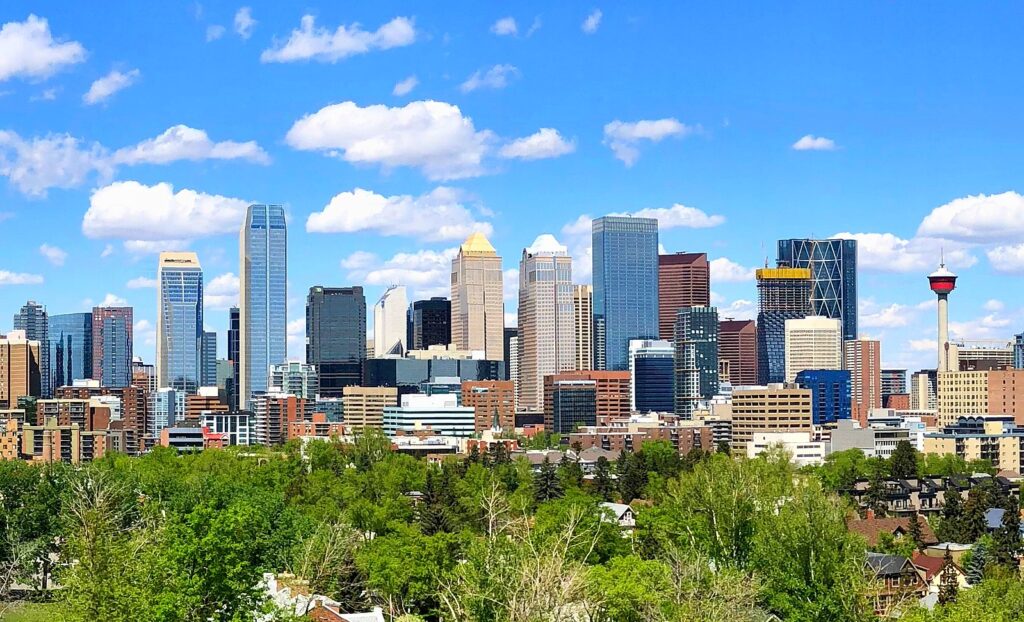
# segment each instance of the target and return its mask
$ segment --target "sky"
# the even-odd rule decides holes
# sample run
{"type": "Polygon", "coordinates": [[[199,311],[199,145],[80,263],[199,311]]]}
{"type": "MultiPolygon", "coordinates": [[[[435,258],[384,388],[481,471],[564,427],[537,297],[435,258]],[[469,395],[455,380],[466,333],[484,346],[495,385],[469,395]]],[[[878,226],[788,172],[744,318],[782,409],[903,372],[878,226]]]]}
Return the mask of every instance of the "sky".
{"type": "Polygon", "coordinates": [[[590,218],[616,212],[658,217],[665,251],[707,252],[712,262],[713,301],[723,317],[751,318],[756,300],[753,268],[774,262],[777,238],[851,236],[859,239],[861,335],[882,340],[882,365],[916,369],[935,365],[934,299],[925,280],[943,255],[961,280],[949,303],[953,338],[1004,341],[1024,329],[1024,167],[1021,65],[1024,55],[1024,4],[794,2],[780,4],[654,2],[376,3],[185,2],[34,3],[6,0],[0,9],[0,333],[26,299],[37,300],[54,313],[85,311],[98,304],[131,304],[136,310],[136,354],[153,361],[156,312],[156,252],[194,249],[206,278],[206,326],[219,332],[223,358],[228,307],[237,301],[238,230],[248,202],[282,203],[289,216],[289,354],[303,358],[305,295],[311,285],[365,285],[370,305],[392,282],[409,286],[411,299],[447,294],[451,256],[471,231],[484,230],[505,261],[507,323],[514,326],[518,266],[522,251],[540,234],[551,233],[570,249],[577,282],[590,282],[590,218]]]}

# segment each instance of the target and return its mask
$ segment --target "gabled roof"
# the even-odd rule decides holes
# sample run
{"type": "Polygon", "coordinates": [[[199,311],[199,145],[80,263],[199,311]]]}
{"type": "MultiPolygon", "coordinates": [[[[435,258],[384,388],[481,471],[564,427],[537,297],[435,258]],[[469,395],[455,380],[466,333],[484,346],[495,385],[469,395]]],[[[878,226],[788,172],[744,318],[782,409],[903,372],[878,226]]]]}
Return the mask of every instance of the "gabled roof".
{"type": "MultiPolygon", "coordinates": [[[[878,544],[879,536],[883,533],[889,533],[893,535],[905,535],[910,533],[910,518],[852,518],[846,522],[848,530],[862,536],[866,539],[869,546],[874,546],[878,544]]],[[[921,517],[921,535],[924,545],[934,544],[938,542],[932,529],[925,520],[921,517]]]]}
{"type": "Polygon", "coordinates": [[[614,514],[617,519],[621,519],[627,512],[632,511],[632,508],[626,504],[607,502],[603,502],[599,504],[601,507],[610,509],[614,514]]]}
{"type": "MultiPolygon", "coordinates": [[[[945,559],[942,557],[931,556],[918,552],[914,552],[911,561],[914,566],[924,572],[925,580],[930,582],[935,576],[941,573],[945,566],[945,559]]],[[[952,564],[959,574],[964,574],[964,571],[954,563],[952,564]]]]}
{"type": "Polygon", "coordinates": [[[872,570],[877,577],[897,576],[901,574],[905,567],[910,564],[910,560],[903,556],[873,553],[867,553],[866,566],[872,570]]]}

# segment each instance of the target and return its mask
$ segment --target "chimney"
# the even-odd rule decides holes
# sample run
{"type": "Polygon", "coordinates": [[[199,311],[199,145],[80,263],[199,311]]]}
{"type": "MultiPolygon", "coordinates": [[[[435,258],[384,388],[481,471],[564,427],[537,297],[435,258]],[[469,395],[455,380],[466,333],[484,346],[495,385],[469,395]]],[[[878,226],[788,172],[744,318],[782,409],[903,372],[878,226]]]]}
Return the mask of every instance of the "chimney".
{"type": "Polygon", "coordinates": [[[875,518],[875,513],[873,509],[870,508],[866,510],[865,517],[866,520],[874,520],[875,518]]]}

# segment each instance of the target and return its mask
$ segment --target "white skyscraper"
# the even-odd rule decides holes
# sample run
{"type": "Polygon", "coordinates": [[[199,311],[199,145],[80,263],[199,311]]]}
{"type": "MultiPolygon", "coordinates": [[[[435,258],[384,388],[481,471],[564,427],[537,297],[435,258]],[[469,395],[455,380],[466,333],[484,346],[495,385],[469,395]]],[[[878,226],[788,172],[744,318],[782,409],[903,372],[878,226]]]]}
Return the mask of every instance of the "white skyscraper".
{"type": "Polygon", "coordinates": [[[405,286],[393,285],[386,290],[374,306],[374,345],[375,357],[384,358],[391,356],[403,356],[407,349],[407,342],[408,301],[405,286]]]}
{"type": "Polygon", "coordinates": [[[785,382],[794,382],[797,372],[812,369],[828,369],[837,370],[842,369],[842,321],[821,316],[811,316],[800,319],[790,319],[785,321],[785,382]]]}

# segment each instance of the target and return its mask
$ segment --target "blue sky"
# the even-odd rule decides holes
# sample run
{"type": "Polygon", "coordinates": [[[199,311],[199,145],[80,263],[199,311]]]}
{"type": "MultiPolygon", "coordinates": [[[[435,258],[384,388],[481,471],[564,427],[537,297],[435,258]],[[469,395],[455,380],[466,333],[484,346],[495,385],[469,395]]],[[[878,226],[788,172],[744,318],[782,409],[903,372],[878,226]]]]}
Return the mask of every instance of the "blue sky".
{"type": "Polygon", "coordinates": [[[371,302],[392,281],[409,285],[411,296],[445,293],[451,251],[470,229],[484,227],[501,254],[511,283],[523,248],[541,233],[553,233],[573,251],[579,280],[589,280],[589,225],[580,217],[640,211],[659,217],[666,250],[707,251],[715,263],[713,290],[723,316],[750,317],[756,296],[751,269],[773,259],[776,238],[852,234],[861,239],[861,333],[883,339],[883,363],[916,368],[934,364],[934,313],[924,277],[937,264],[940,247],[962,281],[951,299],[952,333],[966,339],[1006,339],[1024,327],[1024,300],[1017,285],[1024,266],[1021,86],[1016,74],[1024,55],[1024,7],[1014,3],[977,5],[810,2],[764,7],[747,3],[396,3],[104,3],[102,10],[82,2],[7,2],[0,7],[0,319],[1,331],[24,300],[35,298],[56,314],[123,299],[136,308],[138,354],[153,360],[155,250],[189,248],[198,252],[207,280],[207,326],[222,333],[236,288],[238,212],[247,201],[283,202],[290,216],[290,353],[301,357],[303,304],[308,286],[366,284],[371,302]]]}

